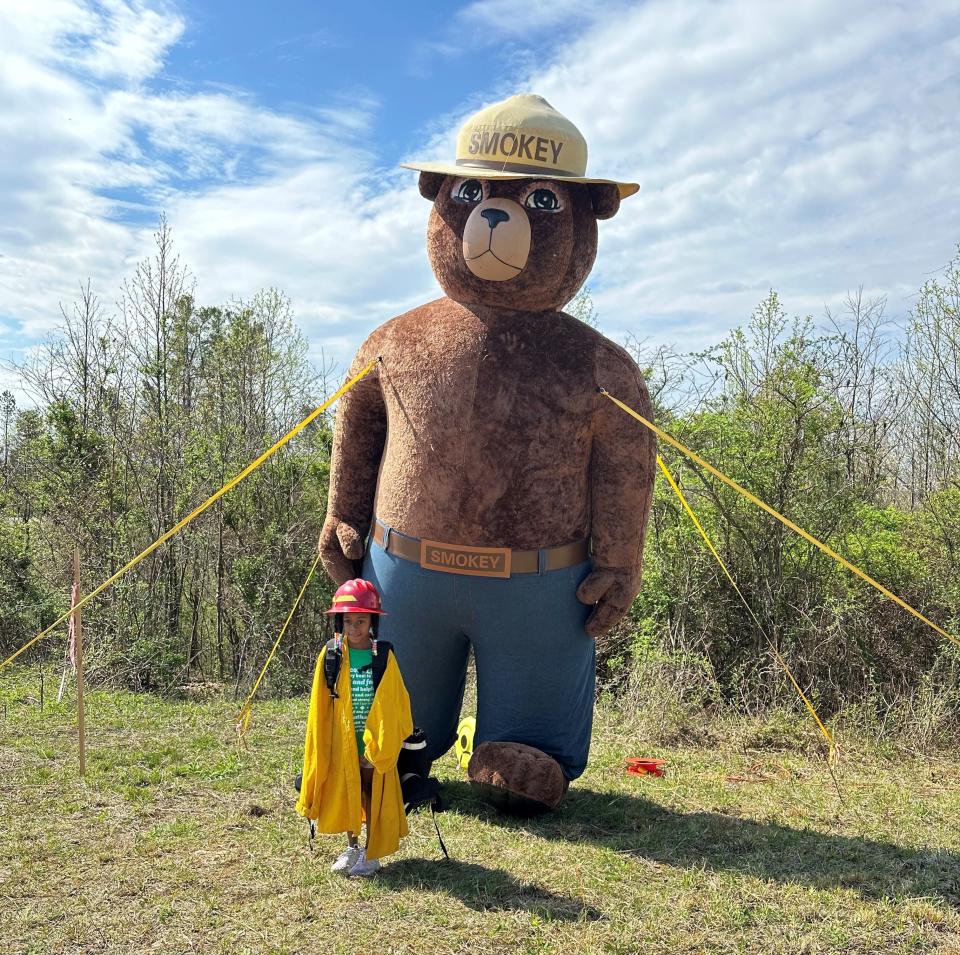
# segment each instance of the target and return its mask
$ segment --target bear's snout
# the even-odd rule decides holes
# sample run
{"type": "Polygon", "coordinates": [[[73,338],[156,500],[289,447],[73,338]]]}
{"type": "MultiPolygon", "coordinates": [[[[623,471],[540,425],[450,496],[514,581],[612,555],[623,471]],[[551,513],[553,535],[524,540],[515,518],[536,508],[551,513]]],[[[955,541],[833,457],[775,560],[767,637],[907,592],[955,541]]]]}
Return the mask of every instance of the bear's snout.
{"type": "Polygon", "coordinates": [[[479,203],[471,212],[464,227],[463,242],[463,253],[466,264],[472,273],[478,277],[490,281],[506,281],[517,277],[527,264],[531,246],[531,231],[529,219],[524,209],[515,201],[502,197],[495,197],[479,203]]]}

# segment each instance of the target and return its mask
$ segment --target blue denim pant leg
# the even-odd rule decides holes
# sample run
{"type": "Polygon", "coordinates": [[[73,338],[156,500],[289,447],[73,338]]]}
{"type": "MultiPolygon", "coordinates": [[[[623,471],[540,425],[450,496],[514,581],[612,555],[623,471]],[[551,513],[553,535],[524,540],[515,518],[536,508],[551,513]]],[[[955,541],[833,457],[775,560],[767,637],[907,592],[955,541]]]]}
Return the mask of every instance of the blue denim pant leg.
{"type": "Polygon", "coordinates": [[[576,589],[591,569],[589,561],[574,567],[535,575],[518,575],[508,580],[475,577],[470,579],[472,622],[467,632],[475,648],[478,686],[478,707],[475,745],[485,741],[514,741],[534,746],[556,759],[568,779],[577,779],[585,769],[589,753],[595,693],[595,641],[583,630],[590,608],[577,601],[576,589]]]}
{"type": "Polygon", "coordinates": [[[403,679],[410,696],[414,723],[426,733],[428,758],[435,760],[453,746],[464,692],[469,646],[463,626],[465,599],[463,583],[467,578],[421,568],[418,564],[388,553],[372,541],[363,563],[363,576],[377,587],[381,594],[386,615],[380,618],[379,636],[393,644],[403,679]]]}
{"type": "Polygon", "coordinates": [[[451,574],[424,569],[371,543],[363,565],[363,575],[380,589],[387,615],[380,620],[380,635],[394,645],[405,684],[410,694],[414,721],[426,733],[431,761],[445,753],[454,742],[464,690],[469,637],[475,648],[478,685],[476,745],[484,741],[510,741],[531,744],[556,759],[569,779],[576,779],[585,769],[589,752],[595,689],[595,646],[583,628],[590,609],[576,600],[576,588],[590,570],[590,562],[548,573],[517,575],[508,580],[451,574]]]}

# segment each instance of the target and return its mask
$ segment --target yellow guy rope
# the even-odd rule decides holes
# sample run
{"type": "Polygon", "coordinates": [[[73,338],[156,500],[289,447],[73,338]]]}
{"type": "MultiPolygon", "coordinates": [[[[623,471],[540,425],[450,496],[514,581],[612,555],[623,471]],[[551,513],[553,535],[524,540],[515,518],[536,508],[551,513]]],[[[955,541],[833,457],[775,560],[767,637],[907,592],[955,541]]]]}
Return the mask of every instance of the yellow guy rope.
{"type": "Polygon", "coordinates": [[[801,688],[786,662],[768,635],[720,556],[699,520],[689,504],[661,456],[657,454],[657,462],[685,510],[697,528],[708,548],[715,558],[735,591],[740,598],[777,661],[787,675],[804,704],[816,723],[828,746],[828,754],[827,759],[830,766],[835,765],[837,750],[835,740],[823,723],[812,704],[801,688]]]}
{"type": "Polygon", "coordinates": [[[320,560],[320,556],[318,552],[299,592],[261,671],[250,692],[243,704],[236,719],[236,730],[239,744],[245,745],[245,735],[248,731],[252,713],[252,700],[281,641],[307,589],[320,560]]]}
{"type": "Polygon", "coordinates": [[[358,374],[346,382],[326,401],[205,501],[98,587],[78,601],[76,606],[67,611],[44,630],[0,664],[0,670],[64,622],[74,612],[82,608],[172,537],[240,482],[293,438],[370,372],[379,358],[368,363],[358,374]]]}
{"type": "Polygon", "coordinates": [[[612,395],[601,387],[600,393],[653,432],[660,438],[675,448],[746,498],[832,558],[942,636],[960,646],[960,640],[939,626],[908,604],[902,599],[847,560],[827,545],[818,540],[734,481],[704,459],[612,395]]]}

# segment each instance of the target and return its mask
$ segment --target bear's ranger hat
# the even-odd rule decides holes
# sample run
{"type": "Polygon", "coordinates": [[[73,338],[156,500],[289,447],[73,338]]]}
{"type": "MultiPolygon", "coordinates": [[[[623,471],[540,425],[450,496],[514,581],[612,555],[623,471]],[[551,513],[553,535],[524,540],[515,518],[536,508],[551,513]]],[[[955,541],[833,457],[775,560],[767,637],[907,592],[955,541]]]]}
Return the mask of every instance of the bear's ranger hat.
{"type": "Polygon", "coordinates": [[[534,94],[519,94],[485,108],[468,119],[458,134],[455,162],[413,162],[400,164],[405,168],[457,176],[475,175],[479,178],[498,179],[546,178],[581,183],[596,183],[617,185],[622,200],[638,191],[638,184],[586,176],[587,144],[579,130],[543,98],[534,94]]]}

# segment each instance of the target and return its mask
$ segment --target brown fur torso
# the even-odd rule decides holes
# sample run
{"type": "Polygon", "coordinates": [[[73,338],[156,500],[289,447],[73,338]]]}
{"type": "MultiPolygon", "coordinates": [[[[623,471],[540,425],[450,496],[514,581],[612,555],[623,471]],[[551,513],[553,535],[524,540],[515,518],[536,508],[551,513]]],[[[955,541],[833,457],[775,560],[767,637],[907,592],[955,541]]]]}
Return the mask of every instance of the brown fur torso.
{"type": "Polygon", "coordinates": [[[407,535],[464,544],[529,548],[558,545],[587,537],[590,527],[588,472],[594,416],[598,400],[594,357],[603,337],[585,324],[561,312],[532,313],[463,305],[444,297],[400,316],[379,329],[368,343],[371,355],[381,355],[380,388],[386,408],[389,435],[381,463],[375,513],[381,520],[407,535]]]}

